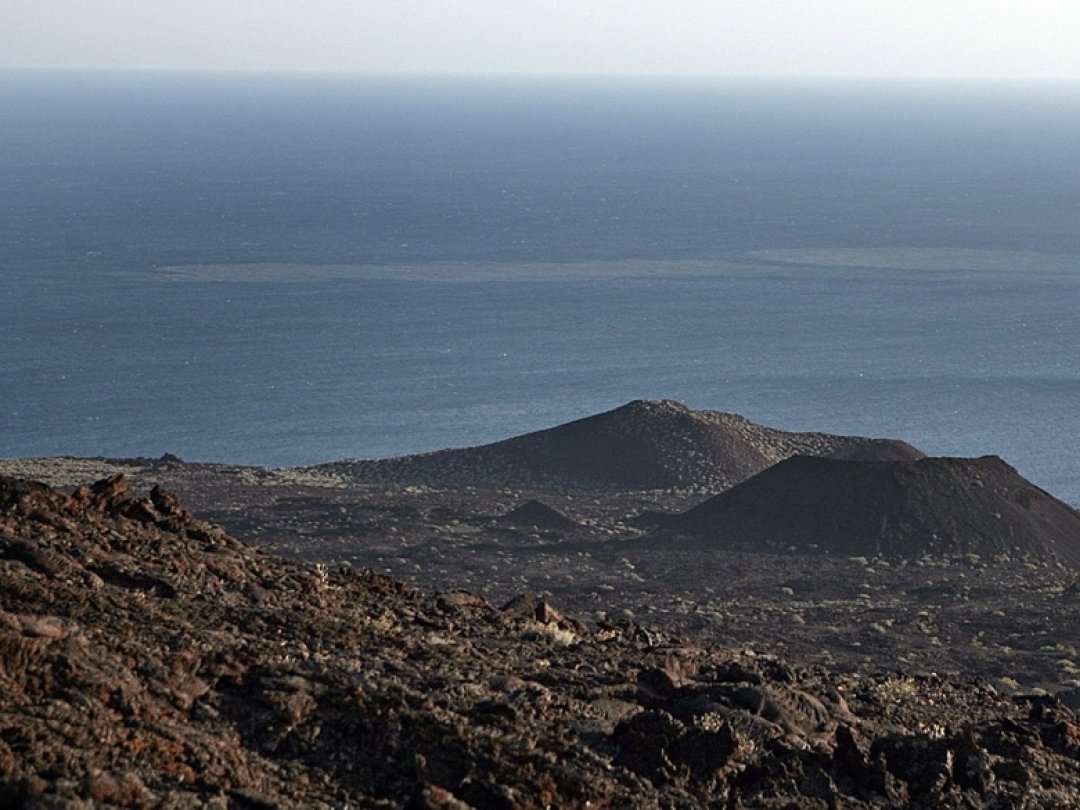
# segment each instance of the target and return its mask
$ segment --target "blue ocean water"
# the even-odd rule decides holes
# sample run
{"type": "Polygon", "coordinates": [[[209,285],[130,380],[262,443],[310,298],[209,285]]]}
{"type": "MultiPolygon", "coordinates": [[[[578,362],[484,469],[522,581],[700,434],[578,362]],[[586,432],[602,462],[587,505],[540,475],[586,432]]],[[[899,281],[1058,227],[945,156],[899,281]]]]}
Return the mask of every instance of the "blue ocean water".
{"type": "Polygon", "coordinates": [[[8,73],[0,76],[0,338],[3,342],[0,455],[155,455],[277,465],[388,455],[489,441],[583,416],[641,397],[668,397],[786,428],[901,437],[935,454],[1000,454],[1052,493],[1080,505],[1080,138],[1080,86],[1065,84],[800,83],[670,80],[440,79],[8,73]]]}

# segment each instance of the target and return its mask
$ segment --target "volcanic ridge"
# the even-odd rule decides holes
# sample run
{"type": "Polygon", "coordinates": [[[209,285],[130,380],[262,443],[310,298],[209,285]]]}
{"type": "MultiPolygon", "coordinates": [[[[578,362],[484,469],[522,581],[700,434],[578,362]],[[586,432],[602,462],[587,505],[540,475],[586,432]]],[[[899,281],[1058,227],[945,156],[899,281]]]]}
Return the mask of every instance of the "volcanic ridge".
{"type": "Polygon", "coordinates": [[[794,454],[858,460],[910,460],[924,456],[919,450],[899,440],[789,432],[766,427],[730,413],[694,410],[673,400],[636,400],[616,409],[547,429],[472,448],[452,449],[388,459],[340,461],[306,468],[312,472],[335,476],[352,482],[422,484],[434,487],[519,487],[569,491],[604,491],[693,490],[713,493],[729,487],[794,454]]]}

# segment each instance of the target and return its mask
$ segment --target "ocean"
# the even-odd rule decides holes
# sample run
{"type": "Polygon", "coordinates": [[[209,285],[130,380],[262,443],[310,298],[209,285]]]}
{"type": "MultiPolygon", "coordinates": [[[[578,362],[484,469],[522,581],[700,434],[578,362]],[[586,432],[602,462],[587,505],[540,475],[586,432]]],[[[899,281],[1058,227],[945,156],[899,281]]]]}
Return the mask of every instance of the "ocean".
{"type": "Polygon", "coordinates": [[[935,455],[1000,455],[1040,486],[1080,506],[1080,85],[1046,83],[823,82],[141,74],[0,73],[0,455],[156,456],[169,452],[190,460],[282,465],[400,454],[480,443],[554,425],[641,398],[671,398],[783,428],[900,437],[935,455]]]}

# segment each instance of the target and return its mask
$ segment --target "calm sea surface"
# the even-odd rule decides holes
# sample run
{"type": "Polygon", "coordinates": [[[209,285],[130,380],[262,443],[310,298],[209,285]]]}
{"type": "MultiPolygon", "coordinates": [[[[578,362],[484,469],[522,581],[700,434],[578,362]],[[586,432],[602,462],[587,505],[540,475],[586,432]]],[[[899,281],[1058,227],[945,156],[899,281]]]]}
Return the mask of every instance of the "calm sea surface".
{"type": "Polygon", "coordinates": [[[1080,85],[725,83],[682,81],[458,80],[0,74],[0,455],[179,455],[185,458],[281,465],[396,454],[478,443],[548,426],[648,396],[730,411],[777,427],[901,437],[934,454],[1000,454],[1037,483],[1076,505],[1080,496],[1080,85]]]}

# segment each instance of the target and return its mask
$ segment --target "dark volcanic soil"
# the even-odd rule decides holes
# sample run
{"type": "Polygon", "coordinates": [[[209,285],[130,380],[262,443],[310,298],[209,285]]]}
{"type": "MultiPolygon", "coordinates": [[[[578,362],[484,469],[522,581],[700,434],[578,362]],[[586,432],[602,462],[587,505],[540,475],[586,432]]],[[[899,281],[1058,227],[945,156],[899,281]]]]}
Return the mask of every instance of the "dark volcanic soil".
{"type": "Polygon", "coordinates": [[[631,618],[649,626],[691,635],[706,644],[748,646],[798,662],[867,673],[895,669],[987,678],[1005,692],[1041,689],[1054,693],[1080,688],[1080,606],[1075,569],[1034,557],[926,553],[910,558],[824,553],[820,550],[777,548],[767,551],[708,547],[699,542],[674,544],[654,535],[655,513],[672,514],[697,504],[697,498],[679,493],[567,494],[509,489],[438,490],[420,486],[303,484],[290,472],[168,462],[102,462],[58,460],[18,463],[23,474],[46,475],[69,484],[72,476],[126,471],[140,488],[160,481],[198,511],[260,547],[288,557],[335,566],[369,567],[426,589],[467,588],[497,603],[523,591],[547,595],[564,609],[590,622],[631,618]],[[530,500],[540,500],[575,522],[576,527],[521,526],[504,517],[530,500]]]}
{"type": "MultiPolygon", "coordinates": [[[[989,684],[914,672],[844,674],[713,644],[701,646],[631,622],[610,622],[590,629],[544,602],[522,596],[501,609],[460,589],[428,595],[368,571],[337,571],[270,558],[192,516],[166,491],[135,498],[120,477],[68,494],[0,477],[0,806],[271,807],[769,807],[991,806],[1074,807],[1080,803],[1080,720],[1071,708],[1050,696],[1008,696],[989,684]]],[[[431,500],[418,499],[368,512],[383,533],[436,510],[451,528],[470,495],[431,500]]],[[[609,505],[575,515],[591,529],[571,542],[607,542],[596,520],[609,505]]],[[[541,533],[509,535],[524,543],[558,539],[541,533]]]]}

